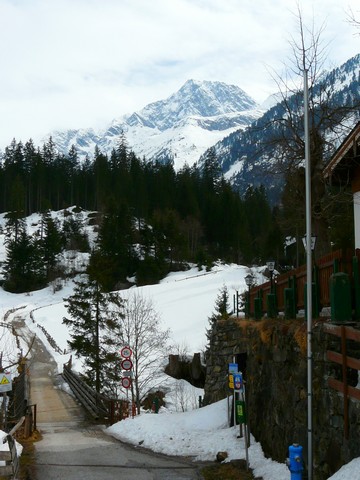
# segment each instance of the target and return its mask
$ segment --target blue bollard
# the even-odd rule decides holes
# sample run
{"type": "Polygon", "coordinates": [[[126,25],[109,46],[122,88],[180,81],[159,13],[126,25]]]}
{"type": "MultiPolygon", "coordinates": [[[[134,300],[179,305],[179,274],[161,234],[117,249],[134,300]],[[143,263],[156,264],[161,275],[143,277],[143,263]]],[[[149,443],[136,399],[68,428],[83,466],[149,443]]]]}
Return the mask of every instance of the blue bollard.
{"type": "Polygon", "coordinates": [[[289,446],[289,457],[287,460],[287,465],[291,473],[291,480],[302,480],[303,463],[303,459],[302,455],[303,447],[298,444],[294,443],[293,445],[289,446]]]}

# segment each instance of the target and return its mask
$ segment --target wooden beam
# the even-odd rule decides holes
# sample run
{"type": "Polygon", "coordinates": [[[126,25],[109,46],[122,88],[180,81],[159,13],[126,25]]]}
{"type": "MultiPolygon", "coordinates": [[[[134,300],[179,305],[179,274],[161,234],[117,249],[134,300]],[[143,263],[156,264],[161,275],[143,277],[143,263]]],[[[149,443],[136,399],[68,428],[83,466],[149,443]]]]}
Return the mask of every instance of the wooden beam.
{"type": "MultiPolygon", "coordinates": [[[[343,394],[344,394],[344,387],[342,382],[340,381],[330,377],[328,380],[328,385],[332,388],[338,391],[343,394]]],[[[360,400],[360,389],[358,389],[354,387],[348,386],[348,396],[353,398],[357,400],[360,400]]]]}
{"type": "MultiPolygon", "coordinates": [[[[336,363],[342,365],[342,355],[336,352],[332,351],[327,351],[326,355],[328,360],[336,363]]],[[[360,360],[352,357],[346,357],[346,366],[353,369],[360,370],[360,360]]]]}
{"type": "Polygon", "coordinates": [[[349,418],[348,393],[347,371],[346,338],[346,327],[341,325],[341,343],[342,365],[342,377],[344,389],[344,435],[347,440],[349,436],[349,418]]]}
{"type": "MultiPolygon", "coordinates": [[[[360,342],[360,331],[348,326],[344,326],[345,330],[346,339],[352,340],[360,342]]],[[[324,331],[329,334],[331,334],[337,336],[341,338],[341,329],[344,327],[329,324],[325,324],[324,327],[324,331]]]]}

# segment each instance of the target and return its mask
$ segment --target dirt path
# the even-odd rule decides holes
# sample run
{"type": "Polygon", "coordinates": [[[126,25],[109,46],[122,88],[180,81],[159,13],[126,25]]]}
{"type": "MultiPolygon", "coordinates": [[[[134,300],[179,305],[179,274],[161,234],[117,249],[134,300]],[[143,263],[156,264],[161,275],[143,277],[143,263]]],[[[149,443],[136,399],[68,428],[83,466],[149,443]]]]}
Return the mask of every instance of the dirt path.
{"type": "MultiPolygon", "coordinates": [[[[193,480],[201,478],[197,465],[176,458],[172,458],[150,453],[124,444],[105,434],[102,427],[88,422],[82,409],[76,402],[73,397],[61,389],[62,377],[58,375],[56,363],[38,338],[35,338],[29,364],[31,379],[30,397],[32,403],[37,405],[37,428],[41,435],[41,440],[35,443],[34,464],[27,467],[26,480],[79,480],[85,478],[89,480],[165,480],[193,480]]],[[[18,320],[17,329],[25,340],[34,337],[24,324],[18,320]]]]}

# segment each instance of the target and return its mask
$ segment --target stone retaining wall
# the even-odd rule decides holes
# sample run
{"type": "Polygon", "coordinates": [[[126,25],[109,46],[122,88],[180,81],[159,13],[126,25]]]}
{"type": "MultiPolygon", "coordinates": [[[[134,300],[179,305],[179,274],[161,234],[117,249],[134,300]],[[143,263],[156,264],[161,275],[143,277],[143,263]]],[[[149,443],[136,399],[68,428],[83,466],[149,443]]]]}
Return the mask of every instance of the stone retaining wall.
{"type": "MultiPolygon", "coordinates": [[[[229,393],[227,373],[228,365],[236,354],[246,381],[246,390],[251,432],[261,444],[266,455],[280,462],[285,462],[288,446],[295,442],[299,443],[304,447],[305,463],[307,455],[307,335],[305,320],[263,320],[259,322],[246,320],[230,319],[226,321],[219,321],[212,332],[210,352],[207,361],[204,404],[208,404],[226,397],[229,393]]],[[[325,480],[353,458],[360,456],[360,401],[349,400],[349,439],[344,439],[344,400],[342,395],[328,387],[327,378],[331,375],[341,380],[341,367],[326,361],[326,350],[330,349],[339,351],[339,340],[323,332],[323,322],[319,322],[314,325],[312,346],[313,354],[313,432],[314,480],[325,480]]],[[[352,341],[349,346],[352,356],[360,357],[360,344],[355,345],[352,341]]],[[[356,386],[357,381],[357,371],[349,370],[348,381],[356,386]]]]}

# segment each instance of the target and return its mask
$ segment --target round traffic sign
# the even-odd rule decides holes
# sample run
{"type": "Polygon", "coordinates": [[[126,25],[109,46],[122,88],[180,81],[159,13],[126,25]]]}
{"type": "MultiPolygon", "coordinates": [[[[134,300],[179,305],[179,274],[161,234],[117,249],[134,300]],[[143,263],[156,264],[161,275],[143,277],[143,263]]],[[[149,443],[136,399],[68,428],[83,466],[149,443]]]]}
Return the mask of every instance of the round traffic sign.
{"type": "Polygon", "coordinates": [[[124,370],[131,370],[133,365],[131,360],[127,358],[125,358],[121,363],[121,368],[124,370]]]}
{"type": "Polygon", "coordinates": [[[131,385],[131,378],[127,377],[125,377],[121,379],[122,386],[125,388],[129,388],[131,385]]]}
{"type": "Polygon", "coordinates": [[[122,348],[121,353],[122,357],[126,358],[130,358],[132,354],[132,351],[130,347],[128,346],[126,346],[122,348]]]}

